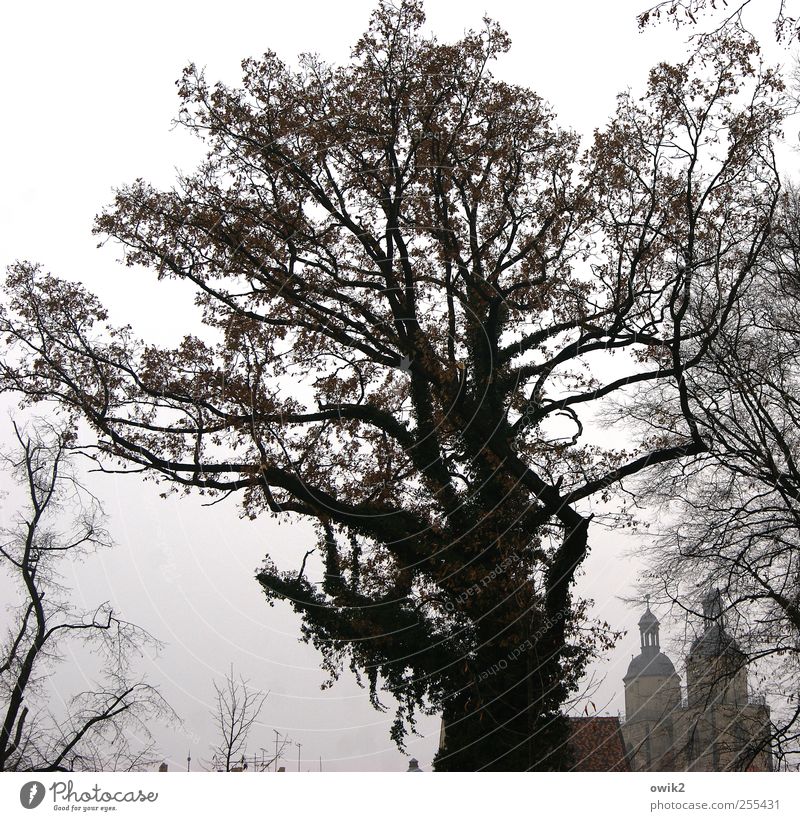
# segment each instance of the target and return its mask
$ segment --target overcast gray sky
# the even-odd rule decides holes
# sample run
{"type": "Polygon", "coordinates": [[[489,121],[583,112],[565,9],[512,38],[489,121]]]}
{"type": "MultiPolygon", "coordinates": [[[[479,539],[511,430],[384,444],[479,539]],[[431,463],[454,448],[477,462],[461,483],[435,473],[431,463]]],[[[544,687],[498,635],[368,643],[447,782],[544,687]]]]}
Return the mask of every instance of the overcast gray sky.
{"type": "MultiPolygon", "coordinates": [[[[328,61],[342,61],[366,24],[372,0],[338,3],[304,0],[288,2],[144,2],[135,4],[39,2],[8,4],[0,37],[0,78],[5,123],[0,138],[0,264],[24,258],[38,261],[58,275],[83,281],[108,306],[114,323],[131,323],[139,335],[162,344],[175,341],[196,319],[187,287],[171,282],[156,283],[154,274],[120,267],[113,245],[98,250],[90,231],[94,214],[110,199],[112,187],[140,176],[160,186],[169,187],[178,168],[190,169],[201,154],[200,145],[170,125],[178,106],[174,83],[188,60],[206,67],[208,79],[236,83],[241,59],[273,48],[286,61],[302,51],[318,52],[328,61]]],[[[81,567],[76,583],[87,604],[108,599],[168,644],[161,657],[150,665],[150,676],[185,721],[184,729],[159,731],[160,745],[172,769],[184,767],[189,747],[196,764],[207,754],[212,732],[209,711],[212,678],[223,676],[231,663],[256,686],[270,691],[252,747],[272,748],[275,728],[303,744],[301,768],[336,770],[400,770],[407,764],[387,736],[393,713],[377,714],[349,674],[325,692],[317,652],[298,642],[298,621],[287,606],[267,607],[253,575],[267,550],[281,567],[296,567],[314,539],[308,526],[270,521],[242,522],[233,503],[203,509],[196,498],[160,500],[157,487],[130,476],[97,481],[118,547],[81,567]]],[[[442,40],[459,36],[466,27],[478,27],[486,11],[509,31],[514,45],[495,70],[499,77],[533,88],[552,104],[562,122],[587,136],[610,117],[619,90],[642,88],[649,68],[660,59],[678,56],[685,36],[664,27],[639,34],[634,17],[643,4],[629,0],[540,2],[427,0],[428,25],[442,40]]],[[[597,529],[580,589],[597,599],[596,614],[618,628],[633,628],[610,656],[606,681],[592,700],[611,714],[623,708],[621,679],[631,654],[638,651],[637,614],[625,608],[617,596],[631,595],[638,565],[623,554],[636,544],[630,538],[597,529]]],[[[409,750],[428,770],[438,735],[438,718],[427,718],[419,725],[426,737],[410,740],[409,750]]],[[[298,764],[294,746],[284,762],[293,770],[298,764]]],[[[9,425],[1,421],[0,436],[7,436],[9,425]]],[[[7,517],[11,499],[1,507],[7,517]]]]}

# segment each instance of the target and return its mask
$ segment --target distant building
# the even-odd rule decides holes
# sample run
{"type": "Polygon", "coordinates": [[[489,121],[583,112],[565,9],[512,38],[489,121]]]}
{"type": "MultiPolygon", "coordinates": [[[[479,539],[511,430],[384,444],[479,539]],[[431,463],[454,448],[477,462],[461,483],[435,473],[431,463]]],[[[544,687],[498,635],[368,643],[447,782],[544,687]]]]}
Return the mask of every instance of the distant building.
{"type": "Polygon", "coordinates": [[[722,771],[731,770],[768,771],[773,768],[769,742],[769,710],[763,699],[751,696],[748,691],[746,658],[733,638],[726,632],[720,591],[713,591],[703,600],[703,631],[693,643],[686,661],[686,700],[682,696],[681,681],[671,661],[660,649],[658,620],[648,607],[640,619],[641,651],[631,662],[624,678],[626,716],[621,732],[631,769],[635,771],[722,771]]]}
{"type": "MultiPolygon", "coordinates": [[[[648,606],[639,620],[641,651],[631,662],[623,679],[625,694],[625,720],[611,716],[569,717],[568,744],[573,758],[572,771],[772,771],[772,755],[769,740],[770,714],[764,698],[749,693],[746,657],[726,628],[720,593],[715,589],[703,599],[703,625],[686,658],[686,685],[685,698],[680,678],[671,660],[660,649],[659,622],[648,606]]],[[[444,747],[446,726],[443,720],[440,732],[440,750],[444,747]]]]}

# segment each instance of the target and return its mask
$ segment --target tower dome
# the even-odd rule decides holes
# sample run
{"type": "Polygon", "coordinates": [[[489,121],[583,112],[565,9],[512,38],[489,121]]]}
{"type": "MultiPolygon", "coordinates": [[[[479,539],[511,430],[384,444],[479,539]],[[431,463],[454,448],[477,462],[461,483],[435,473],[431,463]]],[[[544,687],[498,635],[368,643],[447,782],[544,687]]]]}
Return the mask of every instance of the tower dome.
{"type": "Polygon", "coordinates": [[[641,676],[671,676],[676,672],[671,660],[660,650],[659,633],[660,622],[650,609],[648,601],[646,609],[638,623],[641,641],[641,653],[632,659],[627,672],[623,680],[625,682],[641,676]]]}
{"type": "Polygon", "coordinates": [[[641,647],[640,654],[632,659],[623,680],[625,690],[626,712],[626,721],[660,721],[681,703],[680,679],[671,660],[660,650],[659,633],[659,621],[650,609],[648,604],[645,611],[639,620],[641,647]]]}
{"type": "Polygon", "coordinates": [[[669,658],[661,651],[651,654],[644,651],[631,660],[631,661],[622,682],[626,682],[632,679],[644,676],[670,676],[676,673],[675,667],[669,658]]]}

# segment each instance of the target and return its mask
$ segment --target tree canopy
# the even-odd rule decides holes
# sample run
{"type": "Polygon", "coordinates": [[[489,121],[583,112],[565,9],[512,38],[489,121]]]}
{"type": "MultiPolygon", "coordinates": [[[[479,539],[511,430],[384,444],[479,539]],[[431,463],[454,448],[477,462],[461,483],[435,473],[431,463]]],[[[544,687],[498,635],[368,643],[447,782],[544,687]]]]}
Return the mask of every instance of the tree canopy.
{"type": "MultiPolygon", "coordinates": [[[[714,33],[725,31],[733,31],[750,36],[744,21],[745,13],[755,7],[769,10],[775,38],[778,43],[790,44],[800,36],[796,5],[790,0],[771,0],[767,2],[755,3],[750,0],[697,0],[661,0],[639,14],[638,19],[640,29],[657,22],[670,21],[677,26],[702,26],[714,33]]],[[[700,32],[699,38],[707,36],[708,32],[700,32]]]]}

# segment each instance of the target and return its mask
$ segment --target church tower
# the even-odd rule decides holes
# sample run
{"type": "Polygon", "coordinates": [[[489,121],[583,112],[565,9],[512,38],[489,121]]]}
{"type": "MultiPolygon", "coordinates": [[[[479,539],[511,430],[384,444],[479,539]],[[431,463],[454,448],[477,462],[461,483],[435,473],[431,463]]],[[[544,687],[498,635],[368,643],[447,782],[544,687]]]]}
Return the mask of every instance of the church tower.
{"type": "Polygon", "coordinates": [[[682,764],[681,769],[703,771],[748,770],[764,771],[771,769],[771,754],[768,741],[769,711],[762,699],[752,698],[748,691],[747,659],[734,638],[727,632],[724,608],[720,591],[715,589],[708,592],[702,601],[703,618],[702,631],[693,642],[686,660],[687,690],[687,709],[682,713],[678,729],[678,756],[682,764]]]}
{"type": "Polygon", "coordinates": [[[716,589],[707,593],[702,602],[703,616],[703,631],[693,642],[686,661],[687,683],[687,698],[689,707],[702,708],[725,704],[740,707],[747,704],[748,696],[746,658],[733,638],[727,633],[720,591],[716,589]]]}
{"type": "Polygon", "coordinates": [[[621,728],[629,764],[633,771],[766,771],[771,769],[772,759],[769,741],[770,716],[765,701],[748,693],[746,656],[727,630],[723,603],[719,590],[708,591],[702,601],[703,623],[686,659],[686,704],[682,703],[680,679],[670,659],[660,650],[659,622],[648,606],[639,621],[641,653],[632,659],[624,678],[626,719],[621,728]]]}
{"type": "Polygon", "coordinates": [[[638,771],[660,771],[673,769],[674,728],[673,715],[681,706],[681,682],[671,661],[660,649],[659,630],[659,621],[651,611],[648,604],[639,621],[641,653],[632,659],[624,678],[626,718],[622,731],[632,770],[638,771]]]}

